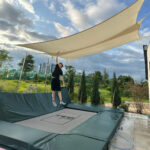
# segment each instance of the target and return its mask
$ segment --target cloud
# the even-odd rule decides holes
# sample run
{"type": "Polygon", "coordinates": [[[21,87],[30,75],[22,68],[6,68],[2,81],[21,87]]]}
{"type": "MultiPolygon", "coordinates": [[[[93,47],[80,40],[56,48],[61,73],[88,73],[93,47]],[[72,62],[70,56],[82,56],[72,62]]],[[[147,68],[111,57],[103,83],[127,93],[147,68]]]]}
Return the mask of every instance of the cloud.
{"type": "Polygon", "coordinates": [[[56,37],[38,32],[32,29],[31,31],[31,27],[34,28],[33,23],[34,25],[33,20],[27,17],[23,11],[13,5],[10,4],[14,2],[10,0],[9,0],[9,4],[7,1],[2,1],[4,0],[0,1],[0,42],[3,43],[10,43],[14,44],[32,42],[36,42],[45,40],[49,40],[56,39],[56,37]]]}
{"type": "MultiPolygon", "coordinates": [[[[104,52],[99,54],[83,57],[85,58],[80,58],[76,60],[69,62],[69,64],[73,65],[78,70],[86,70],[87,73],[92,73],[99,69],[102,73],[105,67],[112,78],[113,72],[116,72],[118,76],[121,75],[130,75],[136,79],[136,80],[140,81],[140,80],[145,78],[144,58],[143,54],[142,54],[139,52],[129,48],[125,47],[116,48],[107,52],[104,52]]],[[[142,47],[141,50],[142,52],[142,47]]]]}
{"type": "Polygon", "coordinates": [[[26,1],[28,0],[18,0],[18,3],[25,9],[29,12],[33,14],[35,14],[34,7],[32,5],[33,1],[32,0],[26,1]]]}
{"type": "Polygon", "coordinates": [[[126,7],[126,5],[122,2],[117,1],[119,0],[97,0],[96,3],[92,3],[92,2],[86,4],[84,8],[83,9],[79,9],[75,8],[74,4],[69,0],[66,1],[68,2],[64,2],[63,5],[65,9],[67,17],[71,21],[72,25],[73,26],[78,30],[80,31],[88,28],[100,22],[101,22],[117,13],[126,7]]]}
{"type": "Polygon", "coordinates": [[[49,6],[48,8],[53,12],[55,12],[55,5],[53,1],[49,6]]]}
{"type": "Polygon", "coordinates": [[[142,35],[140,36],[146,37],[150,37],[150,29],[148,28],[143,28],[145,29],[141,30],[140,34],[142,35]]]}
{"type": "Polygon", "coordinates": [[[131,44],[129,45],[125,45],[122,47],[128,51],[129,50],[131,50],[129,51],[133,53],[136,52],[138,54],[144,53],[143,52],[142,46],[137,46],[137,45],[133,43],[131,46],[131,44]]]}
{"type": "Polygon", "coordinates": [[[22,43],[43,41],[48,40],[52,40],[57,38],[54,36],[53,36],[46,34],[41,33],[30,29],[30,30],[26,28],[22,27],[24,26],[19,26],[17,25],[15,26],[11,24],[6,21],[0,20],[0,43],[8,43],[17,44],[22,43]]]}
{"type": "Polygon", "coordinates": [[[87,14],[87,15],[92,22],[98,23],[99,21],[103,21],[108,18],[114,15],[125,8],[127,6],[124,3],[117,0],[97,0],[97,2],[89,5],[85,8],[85,10],[87,14]]]}
{"type": "MultiPolygon", "coordinates": [[[[24,42],[28,41],[24,38],[20,38],[20,37],[8,34],[3,34],[2,37],[4,37],[8,39],[8,41],[13,42],[19,42],[17,41],[24,42]]],[[[3,40],[3,42],[4,42],[4,41],[3,40]]]]}
{"type": "Polygon", "coordinates": [[[64,26],[57,22],[54,23],[54,24],[57,31],[61,36],[62,37],[63,37],[73,34],[71,33],[75,33],[74,32],[73,28],[64,26]]]}
{"type": "MultiPolygon", "coordinates": [[[[38,0],[5,0],[5,2],[6,2],[14,7],[18,8],[23,12],[26,14],[30,15],[31,13],[32,15],[32,22],[34,22],[34,23],[41,20],[40,16],[37,15],[33,6],[33,4],[38,0]]],[[[4,2],[4,0],[1,1],[4,2]]]]}
{"type": "Polygon", "coordinates": [[[14,27],[13,25],[3,20],[0,20],[0,30],[5,30],[3,31],[8,30],[9,30],[14,27]]]}
{"type": "Polygon", "coordinates": [[[0,4],[0,19],[6,20],[10,22],[11,23],[15,24],[15,25],[17,24],[30,27],[33,25],[33,21],[31,19],[27,18],[25,14],[19,9],[15,7],[4,1],[1,1],[0,4]]]}
{"type": "Polygon", "coordinates": [[[90,25],[90,19],[89,21],[88,16],[81,11],[80,11],[74,7],[74,6],[69,0],[62,5],[65,7],[67,16],[68,18],[71,22],[74,27],[78,30],[82,30],[89,27],[90,25]]]}
{"type": "MultiPolygon", "coordinates": [[[[35,11],[33,6],[32,5],[35,1],[36,0],[4,0],[6,1],[10,4],[13,5],[13,4],[21,6],[22,8],[33,14],[35,14],[35,11]]],[[[1,0],[3,1],[5,1],[3,0],[1,0]]]]}
{"type": "MultiPolygon", "coordinates": [[[[0,43],[10,43],[15,44],[24,43],[39,42],[39,41],[42,42],[40,41],[51,40],[56,39],[56,37],[54,36],[49,35],[37,32],[33,30],[33,31],[26,29],[25,29],[21,27],[16,27],[14,28],[13,26],[9,27],[9,29],[10,30],[8,30],[4,32],[1,31],[2,30],[1,25],[0,27],[0,32],[1,32],[0,37],[0,43]]],[[[8,28],[8,27],[5,27],[7,28],[8,28]]]]}
{"type": "Polygon", "coordinates": [[[30,39],[34,39],[34,41],[37,40],[41,40],[39,41],[43,40],[41,41],[49,40],[53,40],[57,38],[54,36],[44,34],[33,31],[25,31],[28,36],[32,38],[30,39]]]}

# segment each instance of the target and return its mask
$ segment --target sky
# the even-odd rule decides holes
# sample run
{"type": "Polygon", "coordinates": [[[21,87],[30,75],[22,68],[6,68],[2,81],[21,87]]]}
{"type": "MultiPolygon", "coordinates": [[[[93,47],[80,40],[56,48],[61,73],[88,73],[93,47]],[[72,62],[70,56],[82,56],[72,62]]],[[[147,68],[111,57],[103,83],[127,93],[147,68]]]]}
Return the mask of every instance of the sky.
{"type": "MultiPolygon", "coordinates": [[[[31,50],[15,46],[15,44],[19,44],[37,42],[48,40],[52,40],[58,38],[68,36],[84,30],[97,24],[109,18],[124,9],[136,1],[134,0],[0,0],[0,49],[4,49],[8,50],[13,58],[12,66],[16,67],[18,63],[25,55],[26,51],[34,56],[36,65],[39,65],[40,63],[47,62],[49,58],[51,62],[56,61],[49,56],[36,51],[31,50]]],[[[143,52],[143,44],[150,44],[150,0],[145,0],[143,5],[138,16],[137,20],[139,20],[145,16],[146,17],[142,24],[142,28],[140,30],[140,35],[148,37],[137,41],[94,55],[88,56],[81,58],[68,62],[62,59],[60,59],[64,64],[71,65],[75,67],[78,72],[84,70],[88,73],[92,73],[97,70],[103,72],[105,67],[111,78],[114,71],[117,73],[117,76],[122,75],[128,75],[132,76],[135,80],[139,81],[146,78],[145,77],[144,59],[143,52]]]]}

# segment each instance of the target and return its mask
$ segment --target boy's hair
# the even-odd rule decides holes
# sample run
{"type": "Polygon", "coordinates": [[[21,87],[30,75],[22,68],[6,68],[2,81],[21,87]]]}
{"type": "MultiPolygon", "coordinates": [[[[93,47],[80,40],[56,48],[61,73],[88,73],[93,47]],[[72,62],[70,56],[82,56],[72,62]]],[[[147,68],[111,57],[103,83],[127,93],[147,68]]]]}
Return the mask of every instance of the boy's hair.
{"type": "Polygon", "coordinates": [[[61,64],[63,68],[63,64],[63,63],[60,62],[59,64],[61,64]]]}

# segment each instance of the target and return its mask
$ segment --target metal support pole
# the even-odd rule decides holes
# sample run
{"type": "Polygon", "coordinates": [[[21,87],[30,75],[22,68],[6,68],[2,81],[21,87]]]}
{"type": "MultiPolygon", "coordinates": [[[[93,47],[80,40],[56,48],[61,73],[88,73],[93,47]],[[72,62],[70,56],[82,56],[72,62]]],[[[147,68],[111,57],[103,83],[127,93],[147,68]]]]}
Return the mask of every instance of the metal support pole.
{"type": "Polygon", "coordinates": [[[146,76],[148,80],[148,84],[149,96],[149,109],[150,107],[150,45],[148,46],[149,45],[144,45],[143,48],[144,51],[146,51],[146,55],[147,53],[145,60],[145,65],[146,63],[145,67],[146,66],[145,70],[146,68],[146,72],[147,76],[146,76]]]}
{"type": "Polygon", "coordinates": [[[22,76],[22,75],[24,68],[25,62],[27,57],[27,53],[26,51],[26,55],[24,59],[23,64],[20,75],[18,83],[16,90],[18,93],[18,89],[19,89],[22,76]]]}
{"type": "Polygon", "coordinates": [[[147,63],[148,69],[147,67],[148,71],[148,86],[149,90],[148,88],[149,92],[149,109],[150,107],[150,44],[147,48],[147,55],[148,59],[147,63]]]}

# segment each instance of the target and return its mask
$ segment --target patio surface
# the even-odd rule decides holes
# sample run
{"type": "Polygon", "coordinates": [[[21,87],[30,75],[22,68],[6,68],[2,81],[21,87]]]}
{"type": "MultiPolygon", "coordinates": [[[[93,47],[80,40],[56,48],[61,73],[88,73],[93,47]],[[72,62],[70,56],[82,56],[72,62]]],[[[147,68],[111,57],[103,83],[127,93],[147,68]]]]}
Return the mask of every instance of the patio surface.
{"type": "Polygon", "coordinates": [[[124,150],[150,150],[150,118],[147,117],[149,116],[135,114],[129,113],[125,113],[125,116],[122,121],[120,125],[120,129],[119,127],[118,132],[116,135],[115,134],[112,140],[112,146],[110,143],[110,147],[109,150],[118,150],[117,147],[124,150]]]}

